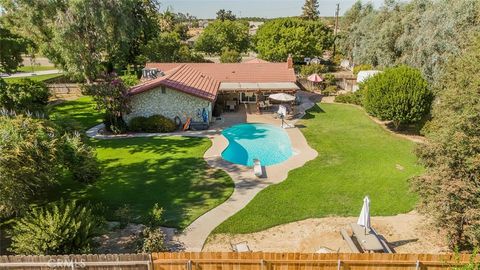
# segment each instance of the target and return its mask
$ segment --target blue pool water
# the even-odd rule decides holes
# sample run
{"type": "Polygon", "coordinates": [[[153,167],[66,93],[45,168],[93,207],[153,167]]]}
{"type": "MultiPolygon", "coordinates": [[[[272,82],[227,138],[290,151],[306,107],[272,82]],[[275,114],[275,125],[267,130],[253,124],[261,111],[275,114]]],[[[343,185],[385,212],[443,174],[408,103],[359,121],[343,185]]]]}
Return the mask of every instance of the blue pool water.
{"type": "Polygon", "coordinates": [[[238,164],[249,166],[253,166],[253,159],[259,159],[262,165],[267,166],[277,164],[287,160],[292,156],[291,142],[287,133],[281,128],[266,124],[249,124],[238,124],[224,130],[222,133],[227,139],[229,143],[228,147],[223,151],[222,156],[227,161],[238,164]]]}

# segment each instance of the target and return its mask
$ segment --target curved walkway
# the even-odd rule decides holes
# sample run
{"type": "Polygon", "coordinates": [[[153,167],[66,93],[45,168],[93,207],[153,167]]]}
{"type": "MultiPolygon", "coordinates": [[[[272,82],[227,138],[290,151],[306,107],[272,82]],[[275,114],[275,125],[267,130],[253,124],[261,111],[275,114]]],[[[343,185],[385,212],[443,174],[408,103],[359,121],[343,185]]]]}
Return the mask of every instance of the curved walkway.
{"type": "MultiPolygon", "coordinates": [[[[97,133],[103,127],[99,125],[87,131],[89,137],[100,139],[126,138],[131,137],[166,136],[182,136],[209,137],[212,142],[212,146],[204,153],[204,158],[209,165],[213,167],[222,169],[229,174],[235,184],[235,188],[233,194],[223,203],[198,218],[185,229],[181,234],[177,235],[174,239],[185,251],[201,251],[205,242],[212,231],[225,220],[239,211],[243,208],[262,190],[270,185],[279,183],[286,179],[289,171],[302,166],[307,162],[315,158],[318,154],[315,150],[311,148],[302,133],[297,127],[285,129],[290,138],[294,155],[288,160],[280,164],[266,167],[266,178],[258,178],[254,176],[252,168],[243,165],[233,164],[222,159],[221,153],[228,145],[227,139],[220,134],[221,128],[205,131],[197,131],[163,134],[138,134],[116,135],[101,135],[97,133]]],[[[261,115],[255,115],[251,114],[247,116],[246,122],[257,122],[279,125],[279,120],[273,118],[271,114],[261,115]]],[[[303,116],[305,111],[315,105],[308,93],[301,93],[303,102],[299,107],[299,111],[301,111],[303,116]]],[[[294,120],[291,124],[295,124],[294,120]]]]}

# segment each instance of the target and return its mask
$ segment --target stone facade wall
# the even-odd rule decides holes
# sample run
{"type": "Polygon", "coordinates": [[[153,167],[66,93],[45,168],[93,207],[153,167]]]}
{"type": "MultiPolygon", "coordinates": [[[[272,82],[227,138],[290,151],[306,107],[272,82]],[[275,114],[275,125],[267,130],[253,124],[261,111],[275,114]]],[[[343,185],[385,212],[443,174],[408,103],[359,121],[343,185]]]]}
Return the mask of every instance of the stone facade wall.
{"type": "Polygon", "coordinates": [[[173,119],[177,116],[181,119],[182,123],[185,123],[187,117],[191,117],[193,121],[203,121],[200,113],[200,118],[197,113],[203,111],[203,107],[207,109],[209,115],[209,119],[211,122],[212,110],[212,104],[208,101],[173,89],[165,88],[165,93],[162,93],[161,88],[160,87],[132,96],[131,103],[132,112],[124,116],[124,120],[128,123],[132,118],[140,116],[148,117],[149,116],[158,114],[173,119]]]}

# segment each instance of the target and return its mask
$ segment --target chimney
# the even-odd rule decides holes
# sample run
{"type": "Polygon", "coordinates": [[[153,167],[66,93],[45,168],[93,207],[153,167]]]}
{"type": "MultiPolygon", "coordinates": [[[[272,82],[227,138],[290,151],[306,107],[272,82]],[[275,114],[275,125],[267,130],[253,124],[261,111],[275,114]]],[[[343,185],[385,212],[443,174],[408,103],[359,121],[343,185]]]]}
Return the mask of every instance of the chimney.
{"type": "Polygon", "coordinates": [[[293,69],[293,63],[294,65],[293,60],[293,59],[291,54],[289,54],[287,60],[287,68],[289,69],[293,69]]]}

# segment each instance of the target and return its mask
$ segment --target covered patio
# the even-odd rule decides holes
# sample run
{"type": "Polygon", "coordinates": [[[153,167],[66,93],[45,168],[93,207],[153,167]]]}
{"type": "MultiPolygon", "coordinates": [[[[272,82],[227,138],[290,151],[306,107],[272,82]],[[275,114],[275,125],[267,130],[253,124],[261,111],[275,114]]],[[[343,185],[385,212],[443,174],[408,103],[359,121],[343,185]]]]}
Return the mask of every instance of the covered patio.
{"type": "Polygon", "coordinates": [[[217,111],[222,112],[236,112],[244,108],[247,113],[255,113],[260,114],[264,112],[274,112],[280,102],[269,99],[270,95],[278,93],[284,93],[295,96],[299,88],[294,82],[280,82],[278,83],[221,83],[215,105],[218,106],[217,111]],[[253,105],[254,110],[251,109],[253,105]]]}

